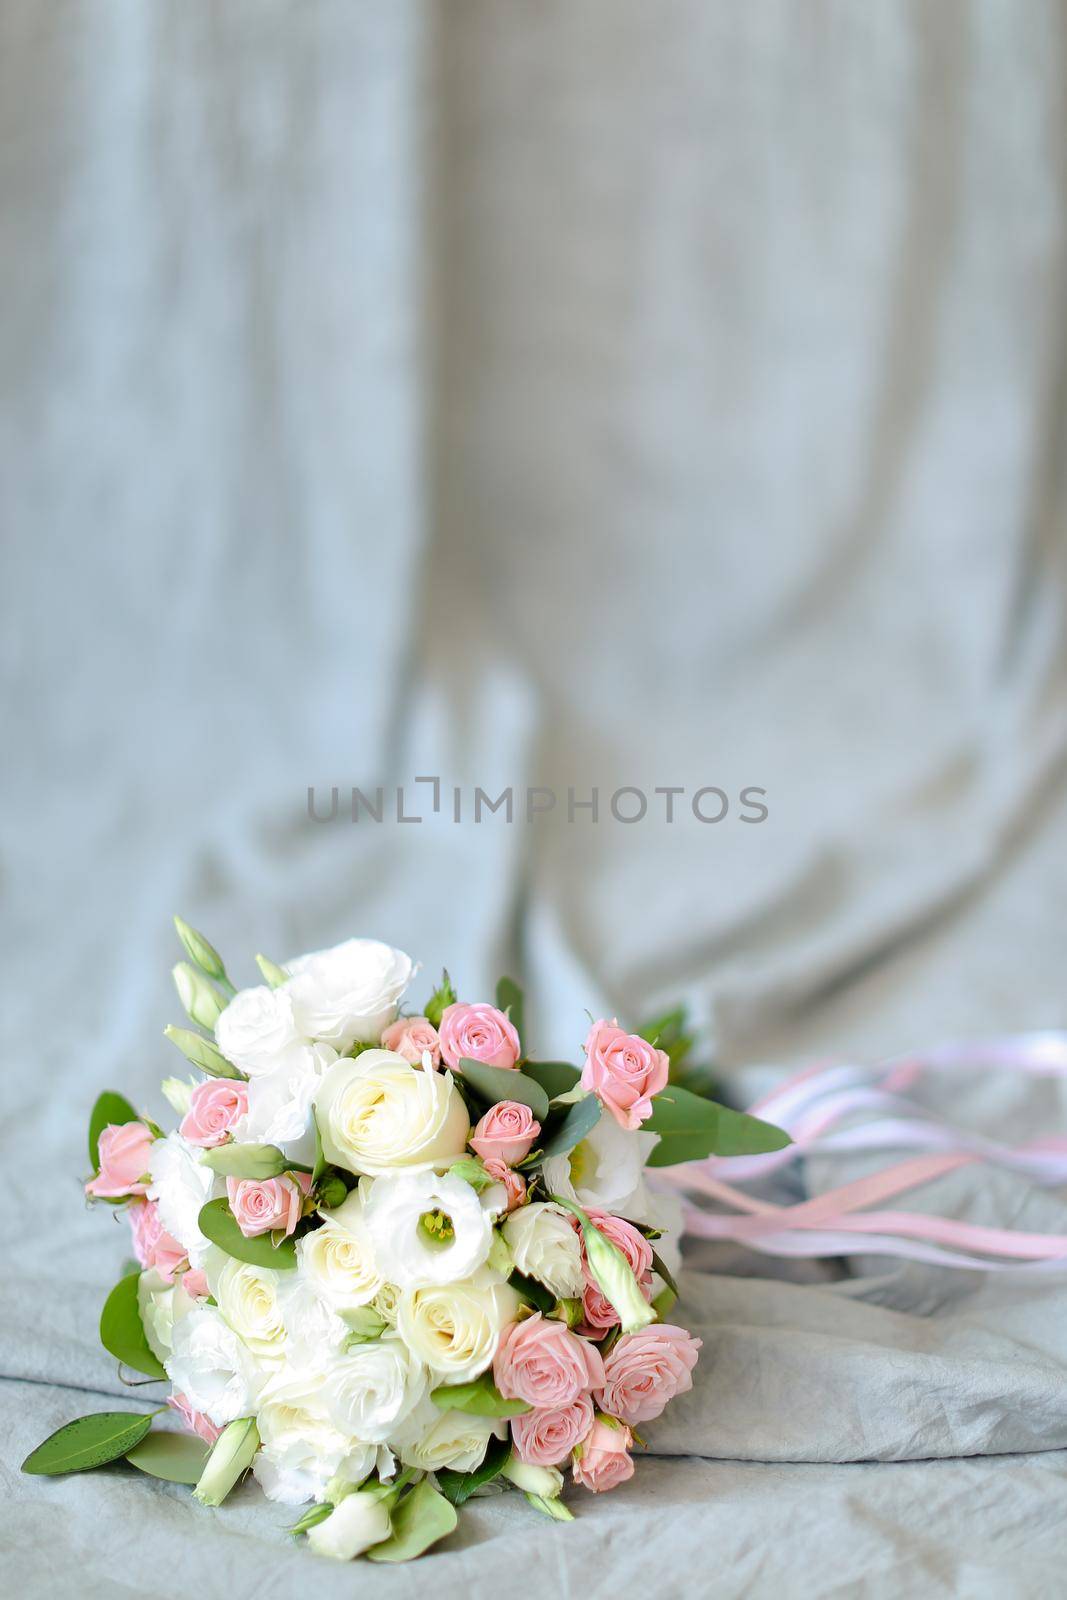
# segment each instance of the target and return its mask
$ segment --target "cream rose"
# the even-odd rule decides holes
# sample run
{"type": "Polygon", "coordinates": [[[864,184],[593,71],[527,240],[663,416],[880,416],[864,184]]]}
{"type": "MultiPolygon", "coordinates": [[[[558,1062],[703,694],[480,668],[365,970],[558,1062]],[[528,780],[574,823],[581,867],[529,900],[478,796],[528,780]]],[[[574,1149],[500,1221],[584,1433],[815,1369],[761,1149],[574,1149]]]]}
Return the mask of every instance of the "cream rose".
{"type": "Polygon", "coordinates": [[[300,1272],[313,1287],[335,1311],[352,1310],[370,1304],[383,1287],[383,1279],[377,1267],[374,1246],[364,1215],[364,1200],[355,1190],[335,1211],[325,1213],[324,1225],[305,1235],[297,1244],[300,1272]]]}
{"type": "Polygon", "coordinates": [[[341,1059],[327,1071],[313,1101],[326,1160],[351,1171],[372,1176],[400,1167],[417,1169],[444,1168],[463,1154],[469,1129],[469,1115],[450,1074],[414,1066],[395,1053],[372,1049],[353,1059],[341,1059]]]}
{"type": "Polygon", "coordinates": [[[581,1297],[584,1287],[581,1247],[577,1232],[567,1213],[551,1202],[537,1202],[518,1209],[509,1215],[503,1226],[503,1233],[519,1272],[544,1284],[558,1298],[581,1297]]]}
{"type": "Polygon", "coordinates": [[[306,1037],[326,1042],[343,1052],[357,1042],[378,1043],[385,1028],[394,1020],[399,1002],[415,971],[412,960],[404,953],[376,940],[351,939],[333,948],[301,956],[286,963],[290,978],[282,990],[291,1000],[297,1025],[306,1037]]]}
{"type": "Polygon", "coordinates": [[[209,1281],[220,1311],[225,1320],[261,1364],[276,1364],[284,1358],[286,1327],[278,1286],[278,1273],[230,1258],[217,1272],[209,1271],[209,1281]]]}
{"type": "Polygon", "coordinates": [[[464,1413],[456,1409],[439,1410],[429,1402],[413,1413],[407,1424],[394,1435],[392,1443],[404,1464],[429,1472],[447,1468],[463,1472],[473,1471],[482,1461],[491,1438],[504,1438],[508,1425],[500,1419],[464,1413]]]}
{"type": "Polygon", "coordinates": [[[444,1382],[462,1383],[477,1376],[490,1367],[504,1329],[515,1319],[521,1302],[514,1290],[492,1269],[484,1266],[469,1280],[446,1285],[428,1286],[403,1291],[399,1300],[397,1329],[412,1352],[444,1382]]]}

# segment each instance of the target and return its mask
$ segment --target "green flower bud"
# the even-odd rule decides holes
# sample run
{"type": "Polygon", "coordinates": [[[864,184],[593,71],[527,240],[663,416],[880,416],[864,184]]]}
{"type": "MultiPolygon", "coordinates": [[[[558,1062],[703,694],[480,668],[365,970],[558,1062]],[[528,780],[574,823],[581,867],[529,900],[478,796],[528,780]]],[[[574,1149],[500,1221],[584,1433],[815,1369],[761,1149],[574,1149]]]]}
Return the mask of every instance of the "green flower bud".
{"type": "Polygon", "coordinates": [[[246,1417],[230,1423],[217,1438],[194,1490],[194,1496],[202,1505],[218,1507],[250,1466],[260,1443],[258,1431],[254,1418],[246,1417]]]}
{"type": "Polygon", "coordinates": [[[573,1514],[559,1497],[551,1498],[534,1494],[527,1493],[526,1497],[529,1503],[536,1509],[556,1520],[566,1522],[574,1520],[573,1514]]]}
{"type": "Polygon", "coordinates": [[[502,1233],[494,1228],[487,1260],[487,1264],[504,1278],[509,1278],[514,1270],[515,1264],[511,1250],[502,1233]]]}
{"type": "Polygon", "coordinates": [[[458,996],[446,969],[442,975],[441,983],[431,996],[426,1006],[424,1014],[428,1020],[435,1028],[439,1027],[444,1010],[450,1005],[456,1003],[458,996]]]}
{"type": "Polygon", "coordinates": [[[222,1056],[214,1044],[190,1030],[167,1025],[163,1033],[180,1049],[187,1059],[209,1076],[233,1079],[243,1079],[244,1075],[222,1056]]]}
{"type": "Polygon", "coordinates": [[[583,1304],[581,1299],[575,1298],[558,1299],[549,1315],[555,1319],[564,1321],[569,1328],[575,1328],[583,1319],[583,1304]]]}
{"type": "Polygon", "coordinates": [[[181,918],[175,914],[174,922],[179,938],[190,959],[206,976],[222,983],[231,988],[221,956],[204,937],[181,918]]]}
{"type": "Polygon", "coordinates": [[[173,1110],[180,1116],[184,1117],[190,1106],[192,1092],[196,1085],[194,1080],[170,1077],[162,1081],[161,1089],[164,1096],[173,1110]]]}
{"type": "Polygon", "coordinates": [[[558,1468],[535,1465],[522,1461],[514,1451],[501,1469],[501,1474],[526,1494],[555,1500],[561,1493],[564,1479],[558,1468]]]}
{"type": "Polygon", "coordinates": [[[654,1321],[656,1314],[645,1298],[625,1256],[590,1220],[582,1208],[559,1196],[550,1196],[552,1200],[577,1216],[581,1224],[587,1265],[598,1287],[619,1315],[623,1333],[632,1333],[654,1321]]]}
{"type": "Polygon", "coordinates": [[[332,1210],[344,1203],[348,1193],[348,1189],[341,1177],[334,1175],[324,1179],[319,1185],[317,1193],[318,1205],[325,1210],[332,1210]]]}
{"type": "Polygon", "coordinates": [[[191,1020],[209,1031],[213,1031],[218,1018],[225,1007],[225,1003],[214,988],[196,969],[186,962],[175,964],[172,973],[181,1003],[191,1020]]]}
{"type": "Polygon", "coordinates": [[[256,954],[255,960],[266,982],[272,989],[279,987],[288,981],[289,975],[287,971],[262,954],[256,954]]]}
{"type": "Polygon", "coordinates": [[[290,1163],[281,1150],[273,1145],[231,1142],[213,1148],[204,1150],[201,1155],[201,1164],[207,1166],[220,1175],[263,1181],[280,1175],[289,1169],[290,1163]]]}
{"type": "Polygon", "coordinates": [[[456,1177],[467,1183],[479,1193],[495,1181],[488,1173],[480,1159],[470,1154],[459,1159],[448,1168],[448,1175],[456,1177]]]}

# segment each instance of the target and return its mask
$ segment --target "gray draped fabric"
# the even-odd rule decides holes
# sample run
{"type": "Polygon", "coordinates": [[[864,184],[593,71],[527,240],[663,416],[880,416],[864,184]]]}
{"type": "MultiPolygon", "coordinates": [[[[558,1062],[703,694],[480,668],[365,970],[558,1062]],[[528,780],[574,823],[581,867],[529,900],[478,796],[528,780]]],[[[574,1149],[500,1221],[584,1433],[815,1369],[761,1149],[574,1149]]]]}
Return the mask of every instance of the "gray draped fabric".
{"type": "MultiPolygon", "coordinates": [[[[1044,1595],[1061,1588],[1067,1455],[1067,1289],[1056,1275],[1014,1280],[867,1263],[804,1269],[705,1245],[692,1253],[680,1314],[706,1341],[695,1391],[655,1425],[635,1480],[557,1527],[509,1495],[477,1502],[459,1534],[418,1569],[336,1571],[285,1541],[286,1513],[248,1486],[215,1514],[126,1468],[62,1481],[19,1478],[17,1462],[51,1428],[124,1392],[96,1342],[96,1311],[127,1250],[122,1234],[78,1198],[88,1104],[108,1084],[161,1111],[174,909],[209,931],[247,982],[254,949],[282,957],[359,931],[392,940],[476,993],[504,968],[523,976],[538,1051],[574,1053],[590,1009],[629,1017],[685,997],[739,1098],[755,1064],[890,1053],[945,1035],[1067,1024],[1063,923],[1067,870],[1064,406],[1067,297],[1067,9],[1051,0],[839,0],[480,0],[176,0],[172,3],[0,0],[0,424],[7,713],[0,879],[7,1261],[0,1343],[7,1472],[2,1522],[13,1593],[109,1595],[345,1594],[494,1593],[522,1577],[551,1594],[1044,1595]],[[446,801],[420,825],[309,821],[306,788],[403,786],[435,773],[446,801]],[[614,821],[607,801],[620,786],[724,789],[731,813],[713,826],[655,800],[641,823],[614,821]],[[560,804],[533,825],[468,810],[473,788],[552,786],[560,804]],[[746,826],[736,800],[747,785],[766,790],[767,820],[746,826]]],[[[922,1205],[974,1220],[1064,1231],[1063,1200],[976,1168],[928,1191],[922,1205]]],[[[1064,1126],[1058,1093],[996,1078],[957,1083],[949,1109],[972,1127],[1030,1135],[1064,1126]]],[[[861,1171],[820,1161],[802,1174],[814,1191],[861,1171]]]]}

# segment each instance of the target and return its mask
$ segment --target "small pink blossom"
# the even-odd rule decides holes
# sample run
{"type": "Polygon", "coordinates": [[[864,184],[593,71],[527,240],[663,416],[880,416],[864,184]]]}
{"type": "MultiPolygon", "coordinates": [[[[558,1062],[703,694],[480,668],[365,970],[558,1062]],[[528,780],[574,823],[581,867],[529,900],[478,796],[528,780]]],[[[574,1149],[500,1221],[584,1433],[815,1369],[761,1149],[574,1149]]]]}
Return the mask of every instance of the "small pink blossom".
{"type": "Polygon", "coordinates": [[[581,1394],[567,1406],[536,1409],[512,1419],[511,1428],[515,1448],[521,1460],[533,1465],[550,1466],[558,1464],[588,1436],[594,1421],[593,1403],[587,1394],[581,1394]]]}
{"type": "Polygon", "coordinates": [[[601,1020],[594,1023],[585,1042],[586,1059],[581,1078],[582,1087],[594,1093],[622,1127],[633,1131],[652,1115],[652,1097],[667,1086],[670,1060],[666,1054],[638,1036],[625,1033],[616,1023],[601,1020]]]}
{"type": "Polygon", "coordinates": [[[503,1185],[507,1194],[507,1209],[509,1213],[523,1204],[527,1196],[527,1185],[522,1176],[503,1161],[491,1157],[482,1162],[486,1171],[493,1180],[503,1185]]]}
{"type": "Polygon", "coordinates": [[[595,1493],[605,1492],[630,1478],[634,1471],[634,1463],[629,1452],[632,1445],[632,1434],[629,1427],[597,1418],[573,1465],[574,1480],[595,1493]]]}
{"type": "Polygon", "coordinates": [[[413,1065],[421,1065],[424,1053],[429,1053],[434,1067],[439,1067],[441,1060],[441,1046],[437,1030],[424,1015],[404,1018],[399,1018],[386,1028],[381,1037],[382,1048],[398,1054],[413,1065]]]}
{"type": "Polygon", "coordinates": [[[168,1397],[167,1403],[181,1418],[186,1428],[197,1435],[207,1444],[212,1445],[219,1436],[222,1430],[212,1422],[207,1415],[194,1409],[184,1394],[177,1392],[168,1397]]]}
{"type": "Polygon", "coordinates": [[[99,1140],[99,1170],[96,1176],[86,1183],[86,1194],[100,1198],[118,1198],[130,1195],[144,1195],[147,1190],[149,1155],[153,1138],[148,1128],[140,1121],[132,1121],[121,1125],[107,1125],[101,1133],[99,1140]]]}
{"type": "MultiPolygon", "coordinates": [[[[618,1247],[626,1258],[646,1299],[651,1300],[652,1286],[653,1251],[649,1242],[631,1222],[591,1208],[588,1215],[599,1231],[618,1247]]],[[[620,1320],[618,1313],[599,1288],[585,1261],[583,1248],[583,1264],[585,1283],[583,1298],[583,1323],[580,1331],[600,1340],[608,1329],[617,1325],[620,1320]]]]}
{"type": "Polygon", "coordinates": [[[175,1272],[184,1264],[188,1256],[185,1248],[162,1227],[157,1202],[145,1199],[133,1199],[128,1209],[134,1253],[142,1269],[155,1268],[168,1283],[173,1282],[175,1272]]]}
{"type": "Polygon", "coordinates": [[[445,1008],[440,1025],[440,1044],[442,1057],[450,1068],[458,1068],[461,1059],[466,1058],[502,1068],[514,1068],[522,1051],[517,1032],[507,1016],[492,1005],[484,1003],[471,1004],[455,1003],[445,1008]]]}
{"type": "Polygon", "coordinates": [[[482,1160],[500,1160],[513,1167],[528,1154],[540,1132],[540,1123],[534,1118],[530,1108],[517,1102],[504,1100],[499,1102],[481,1117],[469,1139],[470,1145],[482,1160]]]}
{"type": "Polygon", "coordinates": [[[537,1313],[525,1320],[512,1325],[505,1333],[498,1347],[493,1366],[495,1380],[500,1393],[507,1398],[521,1400],[541,1409],[563,1407],[571,1404],[582,1394],[602,1386],[603,1361],[596,1346],[569,1330],[564,1323],[537,1313]]]}
{"type": "Polygon", "coordinates": [[[248,1084],[230,1079],[207,1079],[193,1089],[188,1110],[182,1120],[179,1129],[182,1136],[192,1144],[202,1148],[213,1148],[225,1142],[240,1117],[248,1111],[248,1084]]]}
{"type": "Polygon", "coordinates": [[[227,1178],[227,1191],[230,1209],[242,1233],[248,1238],[278,1230],[287,1235],[292,1233],[300,1220],[304,1198],[310,1186],[310,1174],[287,1174],[280,1177],[263,1180],[243,1179],[231,1176],[227,1178]]]}
{"type": "Polygon", "coordinates": [[[180,1280],[182,1288],[193,1298],[205,1298],[211,1293],[205,1272],[201,1269],[192,1269],[183,1273],[180,1280]]]}
{"type": "Polygon", "coordinates": [[[680,1327],[664,1324],[652,1324],[645,1328],[620,1338],[605,1359],[605,1383],[598,1395],[598,1401],[604,1409],[634,1425],[657,1418],[674,1397],[691,1389],[693,1369],[702,1343],[680,1327]]]}

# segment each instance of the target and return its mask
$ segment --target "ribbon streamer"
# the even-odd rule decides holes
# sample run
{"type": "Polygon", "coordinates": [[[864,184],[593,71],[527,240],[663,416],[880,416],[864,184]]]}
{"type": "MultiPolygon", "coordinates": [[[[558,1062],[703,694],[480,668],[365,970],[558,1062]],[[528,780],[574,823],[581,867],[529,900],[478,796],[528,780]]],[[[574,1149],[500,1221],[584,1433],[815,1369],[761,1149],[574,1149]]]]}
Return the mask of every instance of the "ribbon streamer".
{"type": "Polygon", "coordinates": [[[689,1201],[684,1206],[685,1231],[695,1237],[729,1240],[773,1256],[822,1257],[862,1253],[894,1256],[930,1264],[983,1271],[1046,1272],[1067,1269],[1067,1235],[1030,1233],[901,1210],[871,1209],[969,1165],[984,1162],[1017,1173],[1041,1188],[1067,1184],[1067,1136],[1044,1136],[1015,1147],[959,1129],[906,1096],[925,1071],[1016,1071],[1038,1076],[1067,1077],[1067,1033],[1046,1031],[968,1043],[956,1041],[873,1065],[817,1064],[804,1068],[754,1104],[750,1111],[788,1130],[794,1142],[784,1150],[746,1157],[711,1157],[702,1162],[658,1170],[656,1177],[689,1194],[729,1209],[712,1212],[689,1201]],[[920,1151],[874,1174],[788,1206],[756,1198],[735,1185],[771,1176],[807,1155],[832,1155],[871,1150],[920,1151]],[[843,1128],[838,1125],[859,1115],[868,1119],[843,1128]]]}

